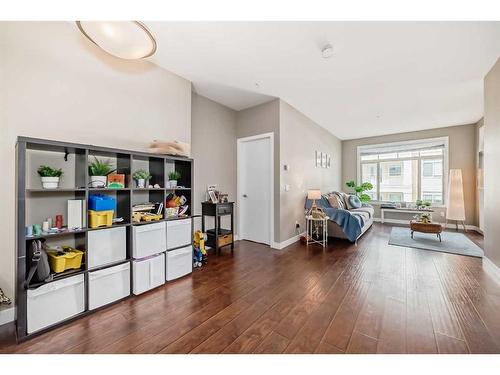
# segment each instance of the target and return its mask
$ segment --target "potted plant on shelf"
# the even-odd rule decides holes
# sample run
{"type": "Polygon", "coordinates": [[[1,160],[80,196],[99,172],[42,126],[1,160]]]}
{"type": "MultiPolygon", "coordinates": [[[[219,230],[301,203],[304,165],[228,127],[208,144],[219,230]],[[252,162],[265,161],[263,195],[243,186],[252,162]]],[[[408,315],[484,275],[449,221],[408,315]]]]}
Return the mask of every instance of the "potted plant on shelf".
{"type": "Polygon", "coordinates": [[[93,188],[102,188],[106,187],[107,175],[114,171],[109,160],[102,161],[98,159],[98,158],[94,156],[94,161],[90,163],[88,168],[90,179],[90,186],[93,188]]]}
{"type": "Polygon", "coordinates": [[[42,186],[45,189],[54,189],[58,188],[59,184],[60,178],[63,174],[62,169],[56,169],[45,165],[41,165],[38,169],[37,172],[41,178],[42,186]]]}
{"type": "Polygon", "coordinates": [[[134,172],[133,177],[133,178],[136,182],[137,186],[137,188],[145,188],[146,186],[147,181],[152,177],[149,171],[148,171],[141,169],[134,172]]]}
{"type": "Polygon", "coordinates": [[[170,188],[174,188],[177,187],[177,183],[180,178],[181,178],[181,174],[177,171],[174,170],[174,171],[169,172],[168,176],[169,182],[169,186],[170,188]]]}

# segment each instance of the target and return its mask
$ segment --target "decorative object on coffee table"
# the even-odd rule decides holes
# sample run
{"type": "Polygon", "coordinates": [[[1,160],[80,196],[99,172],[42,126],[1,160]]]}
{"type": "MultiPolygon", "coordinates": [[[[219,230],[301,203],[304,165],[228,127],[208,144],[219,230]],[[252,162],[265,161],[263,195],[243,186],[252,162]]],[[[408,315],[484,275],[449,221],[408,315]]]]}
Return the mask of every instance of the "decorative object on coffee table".
{"type": "Polygon", "coordinates": [[[411,238],[413,239],[414,232],[436,234],[440,242],[442,241],[441,236],[441,235],[443,228],[441,224],[437,223],[433,223],[429,221],[420,221],[412,220],[411,222],[410,220],[411,238]]]}
{"type": "Polygon", "coordinates": [[[462,173],[461,169],[450,169],[449,174],[448,195],[446,205],[446,225],[449,220],[455,221],[456,225],[456,229],[458,232],[458,224],[460,221],[463,226],[465,232],[466,231],[465,222],[465,212],[464,197],[463,186],[462,173]]]}

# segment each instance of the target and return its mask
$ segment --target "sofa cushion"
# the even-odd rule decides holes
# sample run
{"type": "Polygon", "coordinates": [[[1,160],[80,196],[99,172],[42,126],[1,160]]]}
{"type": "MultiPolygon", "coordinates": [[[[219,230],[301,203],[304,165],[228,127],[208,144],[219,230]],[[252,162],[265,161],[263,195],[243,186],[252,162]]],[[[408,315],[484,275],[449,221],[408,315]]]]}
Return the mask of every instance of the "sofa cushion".
{"type": "Polygon", "coordinates": [[[356,209],[361,207],[362,205],[362,204],[359,198],[355,195],[350,195],[348,198],[348,208],[351,209],[356,209]]]}
{"type": "Polygon", "coordinates": [[[336,192],[331,192],[333,193],[329,193],[327,196],[328,201],[331,207],[339,209],[346,209],[345,204],[343,198],[339,196],[336,192]]]}
{"type": "Polygon", "coordinates": [[[360,213],[367,214],[369,218],[372,218],[374,215],[374,209],[372,206],[368,205],[363,205],[362,207],[354,209],[351,209],[350,212],[355,213],[360,213]]]}

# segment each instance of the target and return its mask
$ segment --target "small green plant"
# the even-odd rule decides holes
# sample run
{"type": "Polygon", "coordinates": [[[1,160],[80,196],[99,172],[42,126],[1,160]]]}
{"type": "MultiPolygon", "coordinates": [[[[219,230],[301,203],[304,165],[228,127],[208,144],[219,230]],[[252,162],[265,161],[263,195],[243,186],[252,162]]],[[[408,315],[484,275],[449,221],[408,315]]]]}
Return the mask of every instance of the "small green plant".
{"type": "Polygon", "coordinates": [[[112,168],[111,162],[108,160],[102,161],[98,159],[98,158],[94,156],[94,160],[91,164],[90,162],[88,169],[90,177],[91,176],[106,176],[111,173],[115,171],[116,170],[112,168]]]}
{"type": "Polygon", "coordinates": [[[431,222],[432,218],[432,214],[430,213],[421,213],[423,214],[418,214],[414,216],[414,220],[415,219],[420,222],[427,223],[431,222]]]}
{"type": "Polygon", "coordinates": [[[49,166],[43,165],[42,165],[38,168],[37,173],[38,173],[40,177],[59,177],[63,175],[63,173],[62,169],[56,169],[49,166]]]}
{"type": "Polygon", "coordinates": [[[429,209],[431,207],[431,203],[430,201],[426,201],[422,200],[418,199],[420,200],[416,200],[415,205],[416,203],[417,209],[429,209]]]}
{"type": "Polygon", "coordinates": [[[373,189],[373,185],[369,182],[365,182],[359,185],[356,184],[355,181],[351,180],[351,181],[346,182],[346,186],[352,189],[357,197],[359,198],[361,202],[367,203],[371,201],[371,197],[363,192],[371,190],[373,189]]]}
{"type": "Polygon", "coordinates": [[[181,178],[181,174],[177,171],[171,171],[170,173],[169,171],[168,178],[170,180],[174,180],[176,181],[180,179],[181,178]]]}
{"type": "Polygon", "coordinates": [[[150,173],[146,170],[141,169],[134,172],[133,177],[134,180],[145,179],[143,180],[148,180],[152,177],[150,173]]]}

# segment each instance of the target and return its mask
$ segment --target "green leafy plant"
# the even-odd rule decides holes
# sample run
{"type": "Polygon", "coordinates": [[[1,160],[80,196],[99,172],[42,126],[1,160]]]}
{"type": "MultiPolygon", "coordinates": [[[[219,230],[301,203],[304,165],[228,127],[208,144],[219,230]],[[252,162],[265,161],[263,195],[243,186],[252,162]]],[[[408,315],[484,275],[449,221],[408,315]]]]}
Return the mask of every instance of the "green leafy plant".
{"type": "Polygon", "coordinates": [[[171,171],[170,173],[169,171],[168,178],[170,180],[174,180],[176,181],[180,179],[181,178],[181,174],[177,171],[171,171]]]}
{"type": "Polygon", "coordinates": [[[371,190],[373,189],[373,185],[371,183],[367,182],[362,183],[359,185],[356,184],[355,181],[351,180],[351,181],[346,182],[346,186],[352,189],[357,197],[359,198],[361,202],[367,203],[371,201],[371,197],[363,192],[371,190]]]}
{"type": "Polygon", "coordinates": [[[37,171],[40,177],[59,177],[63,175],[63,173],[62,169],[56,169],[49,166],[44,165],[40,165],[37,171]]]}
{"type": "Polygon", "coordinates": [[[108,160],[102,161],[98,159],[98,158],[94,156],[94,160],[91,164],[90,162],[88,169],[90,177],[91,176],[106,176],[111,173],[115,171],[116,170],[112,168],[111,162],[108,160]]]}
{"type": "Polygon", "coordinates": [[[146,170],[141,169],[136,171],[135,171],[133,175],[133,179],[137,180],[141,179],[148,180],[152,177],[150,173],[146,170]]]}
{"type": "Polygon", "coordinates": [[[416,200],[415,205],[416,203],[417,209],[427,209],[431,207],[431,203],[430,201],[426,201],[422,200],[418,199],[420,200],[416,200]]]}

